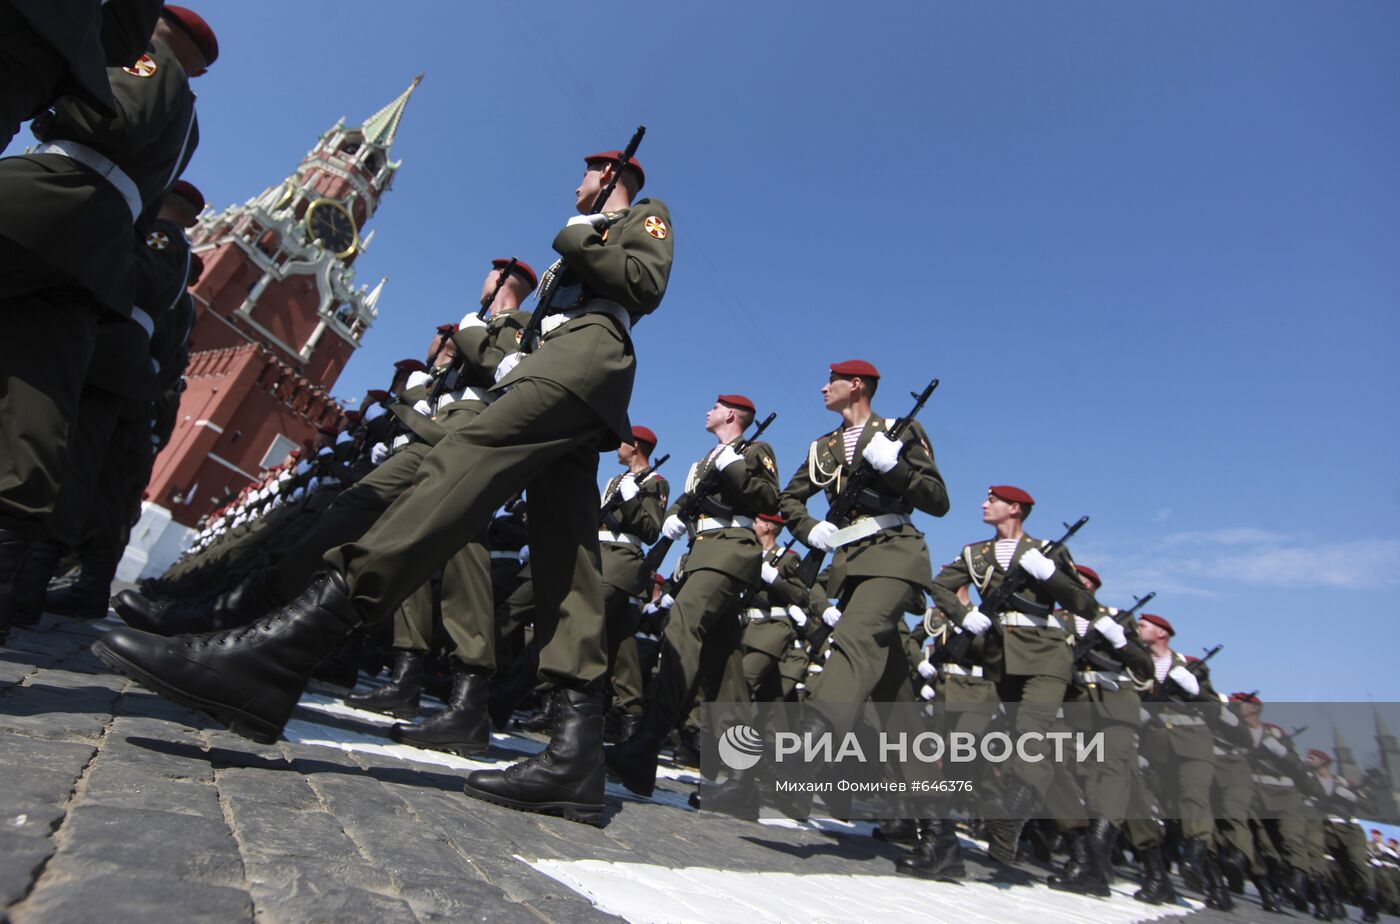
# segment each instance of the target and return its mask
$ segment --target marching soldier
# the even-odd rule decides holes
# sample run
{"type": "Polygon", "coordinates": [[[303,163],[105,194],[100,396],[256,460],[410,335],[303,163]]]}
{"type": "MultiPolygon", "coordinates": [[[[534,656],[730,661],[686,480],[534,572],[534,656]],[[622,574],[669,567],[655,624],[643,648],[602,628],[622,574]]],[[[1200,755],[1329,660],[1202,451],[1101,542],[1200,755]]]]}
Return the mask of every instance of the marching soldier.
{"type": "Polygon", "coordinates": [[[742,643],[744,673],[751,702],[774,702],[781,699],[783,692],[778,665],[796,637],[792,611],[807,602],[807,590],[796,573],[800,558],[796,553],[777,544],[777,538],[785,525],[780,514],[758,514],[753,528],[763,549],[763,561],[761,569],[762,588],[748,596],[745,609],[741,614],[744,624],[742,643]]]}
{"type": "MultiPolygon", "coordinates": [[[[1344,879],[1358,898],[1363,913],[1362,921],[1370,924],[1379,920],[1377,892],[1366,846],[1365,835],[1354,816],[1359,809],[1359,798],[1345,779],[1332,772],[1332,755],[1320,749],[1310,749],[1305,758],[1305,763],[1312,773],[1310,788],[1326,819],[1324,829],[1326,851],[1336,862],[1344,879]]],[[[1331,890],[1334,886],[1323,878],[1322,890],[1331,890]]]]}
{"type": "MultiPolygon", "coordinates": [[[[1100,616],[1093,598],[1082,585],[1066,546],[1060,545],[1050,557],[1041,551],[1047,544],[1025,533],[1024,524],[1036,501],[1029,493],[1012,485],[991,486],[982,507],[982,520],[997,530],[994,539],[969,545],[934,578],[932,593],[935,605],[958,625],[959,631],[982,637],[997,628],[986,640],[983,665],[989,679],[995,681],[1001,702],[1016,703],[1014,725],[1017,736],[1050,730],[1070,682],[1072,667],[1065,627],[1053,610],[1055,604],[1093,624],[1100,616]],[[1015,609],[989,614],[956,598],[957,590],[976,585],[984,601],[1017,566],[1032,578],[1027,590],[1012,599],[1015,609]]],[[[1006,865],[1014,862],[1024,821],[1039,802],[1053,780],[1054,770],[1048,762],[1013,761],[1001,811],[1005,818],[988,819],[990,857],[1006,865]]]]}
{"type": "MultiPolygon", "coordinates": [[[[607,750],[607,767],[630,791],[649,796],[654,790],[657,760],[664,738],[691,712],[706,665],[724,665],[738,648],[741,632],[736,613],[741,592],[761,583],[762,551],[751,527],[755,516],[776,509],[778,493],[775,457],[769,444],[752,440],[742,453],[735,448],[756,416],[755,403],[741,394],[720,394],[706,415],[706,430],[716,437],[716,446],[690,468],[685,484],[686,493],[693,492],[711,469],[720,472],[717,492],[704,500],[704,513],[691,524],[680,518],[682,498],[672,505],[661,531],[668,538],[693,537],[684,561],[684,577],[674,601],[664,636],[662,658],[640,726],[631,737],[607,750]]],[[[747,696],[741,681],[731,692],[737,700],[747,696]]]]}
{"type": "Polygon", "coordinates": [[[94,348],[99,318],[130,318],[134,301],[132,264],[137,220],[160,200],[187,163],[198,139],[188,78],[202,72],[218,51],[212,32],[196,13],[172,6],[155,25],[150,50],[131,67],[108,70],[118,114],[111,118],[74,98],[65,98],[34,129],[42,142],[33,154],[0,160],[0,379],[0,467],[0,637],[9,631],[18,572],[31,544],[45,538],[45,519],[52,514],[68,453],[68,435],[94,348]]]}
{"type": "Polygon", "coordinates": [[[540,673],[555,684],[559,717],[546,750],[507,770],[476,771],[466,781],[467,794],[521,810],[553,813],[584,823],[603,824],[602,724],[605,705],[601,685],[606,668],[601,572],[597,542],[598,448],[631,436],[626,411],[636,370],[630,327],[659,306],[669,277],[674,246],[668,210],[656,199],[632,200],[645,178],[639,165],[608,151],[591,157],[575,199],[581,213],[596,199],[606,200],[602,211],[572,218],[553,240],[561,259],[552,269],[548,295],[537,308],[542,336],[535,350],[499,367],[498,397],[464,428],[450,433],[424,457],[413,485],[360,539],[326,554],[327,571],[296,600],[249,626],[228,632],[168,639],[127,628],[115,629],[93,645],[95,653],[112,667],[177,702],[189,703],[255,740],[276,741],[316,664],[356,630],[381,621],[457,550],[481,532],[504,501],[527,486],[531,557],[537,602],[536,633],[542,639],[540,673]]]}

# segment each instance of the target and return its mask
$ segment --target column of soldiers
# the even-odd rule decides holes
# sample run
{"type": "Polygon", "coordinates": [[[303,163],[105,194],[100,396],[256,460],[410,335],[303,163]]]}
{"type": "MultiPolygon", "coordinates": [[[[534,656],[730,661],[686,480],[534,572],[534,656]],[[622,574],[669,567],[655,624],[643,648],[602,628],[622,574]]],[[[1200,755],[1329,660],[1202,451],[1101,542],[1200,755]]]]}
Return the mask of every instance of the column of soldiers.
{"type": "MultiPolygon", "coordinates": [[[[344,428],[321,433],[209,516],[187,554],[161,578],[113,601],[127,627],[110,631],[93,649],[109,667],[262,743],[277,739],[314,671],[369,640],[388,646],[388,681],[346,701],[405,721],[390,732],[397,742],[480,755],[524,699],[538,697],[548,747],[513,767],[471,773],[465,794],[512,808],[603,824],[605,774],[649,796],[666,743],[695,722],[699,703],[914,704],[923,699],[958,707],[949,728],[985,731],[1003,703],[1015,732],[1046,733],[1064,706],[1089,708],[1107,743],[1104,761],[1072,771],[1030,758],[1013,761],[994,781],[998,811],[983,823],[989,859],[1009,870],[1027,842],[1063,843],[1069,860],[1047,880],[1052,889],[1107,896],[1119,849],[1131,846],[1142,871],[1141,902],[1176,901],[1169,865],[1213,908],[1228,910],[1248,879],[1270,912],[1289,902],[1325,921],[1343,916],[1342,895],[1357,900],[1367,921],[1397,897],[1394,847],[1366,841],[1354,819],[1360,797],[1320,750],[1298,759],[1289,734],[1262,721],[1258,695],[1238,693],[1207,722],[1189,704],[1219,702],[1205,664],[1173,651],[1170,621],[1099,604],[1100,575],[1025,529],[1036,499],[1012,484],[990,487],[981,511],[992,536],[967,545],[936,573],[914,512],[943,517],[951,505],[927,432],[874,412],[881,372],[864,359],[832,363],[820,392],[839,424],[815,439],[783,488],[771,445],[745,436],[759,410],[744,394],[719,394],[704,421],[716,445],[691,465],[676,499],[652,459],[660,439],[626,415],[636,363],[631,329],[663,301],[675,247],[666,205],[638,195],[647,177],[635,157],[610,151],[588,155],[571,216],[552,240],[558,258],[542,278],[518,258],[491,260],[478,311],[438,328],[427,356],[399,361],[388,389],[369,391],[344,428]],[[432,657],[450,663],[445,710],[416,722],[432,657]],[[688,543],[671,576],[655,575],[644,550],[657,541],[688,543]],[[831,564],[812,580],[783,530],[831,564]],[[613,447],[623,471],[597,490],[598,450],[613,447]],[[1155,700],[1163,709],[1145,724],[1139,706],[1155,700]],[[819,494],[842,518],[808,507],[819,494]]],[[[185,289],[196,270],[184,234],[204,204],[197,189],[178,178],[198,139],[188,82],[218,56],[213,31],[195,12],[146,0],[110,0],[95,15],[86,4],[0,0],[0,68],[27,76],[7,83],[5,137],[32,116],[40,148],[0,162],[0,326],[0,441],[0,634],[47,610],[99,617],[139,494],[174,420],[193,309],[185,289]],[[70,581],[48,585],[65,553],[77,563],[70,581]]],[[[944,881],[967,876],[953,803],[881,825],[883,838],[909,846],[895,864],[899,873],[944,881]]],[[[732,774],[696,794],[693,805],[757,817],[762,772],[732,774]]],[[[832,731],[827,713],[803,711],[806,732],[832,731]]],[[[795,818],[811,813],[809,795],[781,804],[795,818]]]]}
{"type": "Polygon", "coordinates": [[[71,556],[74,575],[56,587],[48,609],[88,617],[106,614],[105,598],[155,456],[172,431],[194,310],[185,288],[198,270],[184,235],[205,203],[196,186],[179,178],[199,142],[194,96],[188,84],[216,60],[219,46],[211,27],[194,11],[153,0],[5,0],[0,3],[0,145],[8,145],[27,119],[38,143],[24,154],[0,159],[0,515],[0,640],[15,626],[33,624],[46,607],[50,579],[64,556],[71,556]]]}

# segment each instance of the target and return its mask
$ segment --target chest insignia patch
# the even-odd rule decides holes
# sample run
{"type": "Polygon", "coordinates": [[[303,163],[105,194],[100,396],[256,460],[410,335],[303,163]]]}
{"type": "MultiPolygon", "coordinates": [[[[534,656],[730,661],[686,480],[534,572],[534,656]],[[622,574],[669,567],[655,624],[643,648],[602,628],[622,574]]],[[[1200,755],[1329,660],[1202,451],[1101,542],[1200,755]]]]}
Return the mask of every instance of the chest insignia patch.
{"type": "Polygon", "coordinates": [[[146,243],[148,247],[154,250],[163,250],[167,248],[169,244],[169,238],[166,233],[159,231],[153,231],[146,236],[146,243]]]}

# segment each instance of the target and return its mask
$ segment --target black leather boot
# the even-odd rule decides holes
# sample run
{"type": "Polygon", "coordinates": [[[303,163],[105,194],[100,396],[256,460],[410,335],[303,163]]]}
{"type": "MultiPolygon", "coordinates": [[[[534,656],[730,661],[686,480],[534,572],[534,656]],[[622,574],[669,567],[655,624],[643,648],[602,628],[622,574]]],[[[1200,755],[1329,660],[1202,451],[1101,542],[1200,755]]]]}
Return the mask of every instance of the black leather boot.
{"type": "MultiPolygon", "coordinates": [[[[488,701],[488,711],[496,730],[503,731],[507,728],[515,712],[527,699],[538,685],[538,652],[532,645],[527,647],[525,655],[516,663],[516,669],[506,675],[504,680],[499,679],[493,684],[488,701]]],[[[499,670],[496,677],[501,678],[499,670]]]]}
{"type": "Polygon", "coordinates": [[[607,771],[632,792],[644,796],[651,796],[654,791],[657,762],[661,746],[672,728],[673,721],[654,700],[648,700],[641,723],[633,735],[621,743],[606,748],[604,755],[607,771]]]}
{"type": "Polygon", "coordinates": [[[463,788],[467,795],[519,810],[557,815],[569,820],[602,827],[604,819],[605,775],[603,757],[602,723],[607,704],[606,696],[596,692],[559,688],[552,695],[558,700],[557,719],[549,745],[538,754],[502,770],[480,770],[469,775],[463,788]]]}
{"type": "Polygon", "coordinates": [[[1071,857],[1061,874],[1048,875],[1047,883],[1052,889],[1080,894],[1107,897],[1110,893],[1098,859],[1088,828],[1073,831],[1071,845],[1071,857]]]}
{"type": "Polygon", "coordinates": [[[1287,876],[1285,892],[1298,912],[1307,912],[1309,907],[1308,895],[1309,891],[1309,877],[1307,871],[1293,867],[1287,876]]]}
{"type": "Polygon", "coordinates": [[[45,611],[45,602],[48,583],[64,553],[63,546],[47,541],[33,542],[16,576],[13,591],[13,624],[20,626],[31,626],[37,624],[45,611]]]}
{"type": "Polygon", "coordinates": [[[1179,871],[1185,885],[1194,891],[1204,893],[1206,889],[1206,869],[1208,857],[1208,849],[1205,840],[1201,838],[1192,838],[1185,841],[1179,865],[1179,871]]]}
{"type": "Polygon", "coordinates": [[[1159,844],[1146,850],[1141,857],[1142,877],[1141,887],[1134,894],[1134,899],[1149,904],[1175,904],[1177,897],[1166,869],[1159,844]]]}
{"type": "Polygon", "coordinates": [[[125,627],[110,631],[91,646],[94,654],[108,666],[174,702],[207,714],[236,733],[263,744],[275,742],[293,711],[315,666],[353,633],[361,621],[342,577],[332,571],[319,576],[295,601],[248,625],[220,632],[169,638],[125,627]]]}
{"type": "Polygon", "coordinates": [[[1275,913],[1286,913],[1278,893],[1268,876],[1259,875],[1251,877],[1260,898],[1261,906],[1266,912],[1275,913]]]}
{"type": "Polygon", "coordinates": [[[151,601],[132,591],[123,591],[113,598],[113,607],[120,618],[130,626],[152,634],[168,636],[222,631],[251,623],[281,607],[283,603],[273,591],[263,572],[255,570],[232,588],[212,598],[172,602],[164,604],[151,601]]]}
{"type": "Polygon", "coordinates": [[[1097,859],[1105,886],[1110,885],[1115,877],[1113,860],[1118,851],[1119,837],[1119,829],[1104,818],[1094,819],[1089,830],[1090,850],[1097,859]]]}
{"type": "Polygon", "coordinates": [[[1233,909],[1234,903],[1229,886],[1220,869],[1218,861],[1213,857],[1207,856],[1205,864],[1205,903],[1208,908],[1220,911],[1229,911],[1233,909]]]}
{"type": "Polygon", "coordinates": [[[393,666],[388,681],[376,689],[361,693],[353,693],[343,698],[346,704],[357,708],[401,718],[413,718],[418,715],[426,652],[405,649],[395,649],[393,666]]]}
{"type": "Polygon", "coordinates": [[[75,576],[59,585],[50,582],[45,607],[50,612],[79,619],[99,619],[107,616],[111,586],[118,564],[116,557],[111,555],[94,555],[83,558],[75,576]]]}
{"type": "Polygon", "coordinates": [[[921,820],[916,823],[917,839],[914,847],[895,861],[897,873],[944,881],[956,881],[966,878],[966,871],[956,830],[956,823],[951,820],[921,820]]]}
{"type": "Polygon", "coordinates": [[[1221,851],[1219,862],[1220,869],[1230,890],[1236,894],[1243,894],[1244,884],[1250,870],[1250,866],[1247,856],[1238,847],[1232,847],[1221,851]]]}
{"type": "Polygon", "coordinates": [[[723,783],[701,785],[699,789],[691,794],[688,801],[693,808],[727,814],[749,820],[758,820],[761,799],[756,778],[751,771],[731,771],[723,783]]]}
{"type": "Polygon", "coordinates": [[[552,696],[547,696],[541,709],[533,715],[517,722],[517,728],[522,731],[539,734],[550,734],[556,720],[554,711],[557,707],[557,699],[552,696]]]}
{"type": "Polygon", "coordinates": [[[1365,924],[1376,924],[1379,920],[1379,913],[1380,903],[1376,891],[1373,889],[1360,897],[1360,906],[1362,913],[1361,921],[1365,924]]]}
{"type": "Polygon", "coordinates": [[[451,752],[463,756],[481,755],[491,748],[490,721],[486,706],[489,693],[490,673],[470,670],[454,663],[452,690],[445,709],[416,725],[395,725],[390,734],[394,740],[419,747],[451,752]]]}
{"type": "Polygon", "coordinates": [[[1022,782],[1012,780],[1002,806],[1004,817],[987,819],[988,853],[993,860],[1006,865],[1015,864],[1020,838],[1028,816],[1038,800],[1035,790],[1022,782]]]}
{"type": "Polygon", "coordinates": [[[5,641],[14,622],[14,597],[15,583],[30,547],[30,542],[12,531],[0,529],[0,644],[5,641]]]}

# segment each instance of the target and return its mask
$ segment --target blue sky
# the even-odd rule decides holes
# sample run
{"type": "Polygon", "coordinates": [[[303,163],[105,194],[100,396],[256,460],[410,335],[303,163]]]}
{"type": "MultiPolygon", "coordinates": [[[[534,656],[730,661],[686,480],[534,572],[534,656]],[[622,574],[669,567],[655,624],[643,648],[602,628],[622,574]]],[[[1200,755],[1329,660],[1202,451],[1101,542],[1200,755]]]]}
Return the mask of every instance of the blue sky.
{"type": "Polygon", "coordinates": [[[348,398],[385,383],[392,360],[419,353],[432,326],[459,318],[476,297],[489,257],[516,255],[543,269],[554,232],[570,216],[583,153],[621,145],[644,122],[648,193],[665,199],[673,213],[677,260],[665,304],[635,331],[640,360],[632,418],[659,431],[673,481],[709,444],[701,416],[718,391],[742,391],[781,416],[770,433],[786,478],[811,439],[834,425],[817,394],[831,360],[866,357],[885,373],[876,409],[892,417],[930,376],[943,383],[923,415],[954,502],[947,518],[923,521],[936,567],[985,533],[977,509],[988,483],[1018,483],[1040,499],[1029,530],[1047,538],[1082,513],[1092,517],[1073,551],[1104,574],[1106,603],[1157,589],[1153,608],[1175,622],[1182,651],[1224,642],[1216,673],[1222,689],[1262,689],[1265,699],[1400,699],[1395,662],[1400,571],[1400,444],[1395,431],[1400,235],[1399,7],[1392,3],[1072,3],[654,4],[626,7],[553,3],[389,4],[346,2],[204,4],[224,50],[212,73],[198,81],[202,144],[187,174],[220,209],[278,183],[338,116],[359,122],[425,72],[399,132],[397,184],[370,225],[379,233],[357,266],[361,283],[389,276],[377,324],[333,391],[348,398]]]}

